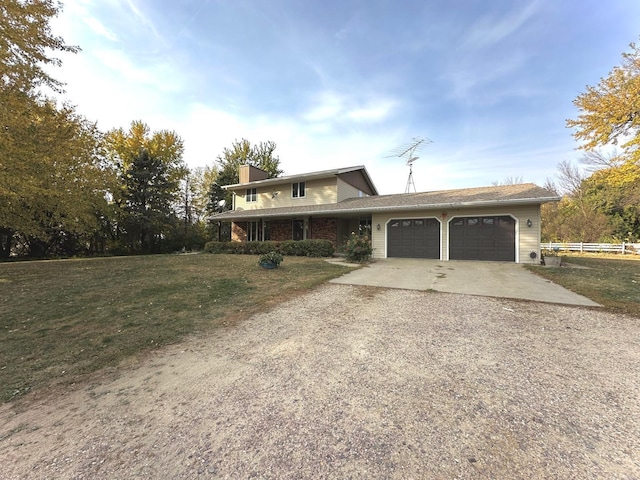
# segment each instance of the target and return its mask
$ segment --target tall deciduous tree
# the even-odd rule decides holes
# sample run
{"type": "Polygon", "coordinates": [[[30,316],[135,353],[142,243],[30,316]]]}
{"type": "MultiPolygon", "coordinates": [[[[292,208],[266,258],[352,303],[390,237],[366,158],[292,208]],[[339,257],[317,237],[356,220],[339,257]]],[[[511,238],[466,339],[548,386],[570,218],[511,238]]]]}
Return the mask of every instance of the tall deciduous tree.
{"type": "Polygon", "coordinates": [[[69,46],[51,33],[50,20],[59,13],[60,3],[49,0],[3,0],[0,5],[0,203],[3,207],[0,212],[0,256],[8,256],[15,235],[43,243],[39,250],[46,249],[51,242],[53,229],[69,239],[69,228],[78,235],[87,218],[81,208],[92,203],[85,195],[101,190],[100,186],[87,187],[86,183],[99,180],[101,168],[95,161],[94,149],[97,132],[89,123],[77,116],[69,106],[58,108],[43,96],[43,87],[62,92],[62,84],[47,72],[46,67],[61,64],[55,53],[79,51],[77,47],[69,46]]]}
{"type": "MultiPolygon", "coordinates": [[[[618,157],[610,157],[594,153],[584,157],[581,161],[591,167],[600,168],[588,175],[577,166],[565,161],[560,163],[558,169],[558,189],[563,195],[562,201],[557,204],[547,204],[542,206],[543,228],[543,240],[578,241],[598,242],[603,241],[618,241],[635,242],[640,239],[640,165],[630,160],[620,162],[618,157]]],[[[555,184],[549,184],[547,188],[556,189],[555,184]]]]}
{"type": "Polygon", "coordinates": [[[577,140],[583,142],[580,148],[588,151],[611,144],[619,145],[627,159],[638,162],[640,158],[640,48],[632,43],[630,52],[622,54],[622,65],[614,67],[606,78],[602,78],[597,86],[587,86],[586,92],[582,93],[573,101],[580,112],[576,119],[567,120],[567,126],[575,129],[574,136],[577,140]]]}
{"type": "Polygon", "coordinates": [[[139,120],[132,122],[128,132],[121,128],[112,130],[107,133],[105,138],[108,155],[121,172],[125,172],[143,149],[147,151],[151,156],[163,163],[171,180],[175,182],[181,181],[188,172],[183,160],[184,146],[183,140],[175,131],[161,130],[152,133],[147,124],[139,120]]]}
{"type": "Polygon", "coordinates": [[[200,167],[189,171],[180,183],[180,196],[175,208],[181,224],[176,239],[176,243],[181,243],[183,248],[194,249],[202,247],[206,241],[208,193],[209,185],[215,181],[217,172],[212,167],[200,167]]]}
{"type": "Polygon", "coordinates": [[[606,215],[612,228],[612,235],[617,241],[637,242],[640,238],[640,165],[634,161],[628,160],[620,165],[616,165],[596,171],[584,181],[582,186],[583,194],[594,210],[606,215]]]}
{"type": "Polygon", "coordinates": [[[2,237],[6,236],[2,253],[6,258],[9,236],[16,234],[29,246],[29,253],[36,256],[60,253],[71,253],[78,248],[87,250],[100,229],[101,218],[107,213],[106,193],[109,189],[112,172],[101,162],[100,135],[95,126],[78,115],[69,107],[57,108],[52,102],[34,101],[27,112],[4,122],[7,110],[0,110],[0,120],[4,126],[0,142],[3,154],[1,159],[0,176],[0,224],[3,228],[2,237]]]}
{"type": "MultiPolygon", "coordinates": [[[[284,172],[279,168],[280,160],[274,153],[276,146],[275,142],[271,141],[262,142],[252,146],[250,142],[243,138],[242,140],[233,142],[231,148],[224,148],[223,152],[216,158],[217,170],[217,174],[216,183],[219,187],[239,183],[239,166],[247,164],[261,169],[267,172],[268,178],[273,178],[280,175],[284,172]]],[[[230,192],[225,192],[223,198],[229,207],[232,203],[232,196],[230,192]]],[[[220,192],[215,189],[209,193],[210,199],[215,197],[217,203],[220,192]]],[[[208,207],[210,211],[214,211],[218,208],[218,204],[212,204],[208,207]]]]}
{"type": "Polygon", "coordinates": [[[218,173],[217,181],[219,185],[227,185],[239,183],[238,166],[247,164],[257,167],[267,172],[269,178],[274,178],[284,173],[279,167],[280,161],[278,156],[274,155],[276,145],[274,141],[261,142],[253,147],[247,139],[233,142],[231,148],[224,148],[222,154],[217,157],[218,173]]]}
{"type": "MultiPolygon", "coordinates": [[[[621,65],[613,68],[606,78],[602,78],[597,86],[587,86],[586,91],[573,100],[580,113],[576,119],[567,120],[567,126],[574,129],[574,138],[582,143],[579,148],[586,151],[583,162],[595,170],[590,176],[581,175],[577,168],[567,163],[561,166],[560,178],[566,194],[558,209],[558,228],[565,228],[574,223],[582,229],[590,229],[594,238],[598,232],[600,237],[593,240],[613,239],[620,241],[637,240],[640,236],[640,138],[640,48],[632,42],[630,52],[623,53],[621,65]],[[608,156],[601,153],[598,148],[617,144],[621,150],[608,156]]],[[[573,240],[581,240],[574,235],[573,240]]]]}
{"type": "Polygon", "coordinates": [[[62,38],[53,35],[50,26],[50,20],[58,14],[60,9],[60,4],[51,0],[1,0],[0,5],[0,83],[2,88],[21,91],[25,93],[31,92],[35,87],[46,86],[58,91],[62,90],[62,84],[47,73],[44,67],[48,65],[60,66],[60,60],[50,54],[54,52],[77,52],[80,48],[66,45],[62,38]]]}

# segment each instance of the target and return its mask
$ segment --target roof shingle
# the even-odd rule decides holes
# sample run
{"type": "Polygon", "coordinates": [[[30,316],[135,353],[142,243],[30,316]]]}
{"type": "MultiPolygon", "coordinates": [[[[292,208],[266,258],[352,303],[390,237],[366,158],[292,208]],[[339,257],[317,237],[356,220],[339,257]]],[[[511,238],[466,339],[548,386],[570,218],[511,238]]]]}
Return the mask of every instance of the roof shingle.
{"type": "Polygon", "coordinates": [[[370,213],[387,210],[410,210],[423,209],[506,204],[540,204],[552,201],[558,201],[559,197],[553,193],[532,183],[520,184],[413,193],[405,194],[396,194],[347,199],[339,203],[276,208],[227,211],[213,216],[214,220],[230,220],[288,216],[318,214],[370,213]]]}

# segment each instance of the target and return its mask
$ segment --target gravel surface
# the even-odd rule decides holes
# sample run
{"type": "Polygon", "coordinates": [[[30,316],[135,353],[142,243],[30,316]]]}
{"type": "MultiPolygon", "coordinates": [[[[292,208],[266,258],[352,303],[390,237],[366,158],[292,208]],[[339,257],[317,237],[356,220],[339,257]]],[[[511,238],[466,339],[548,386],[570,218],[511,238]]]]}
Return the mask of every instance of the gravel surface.
{"type": "Polygon", "coordinates": [[[272,310],[203,338],[194,338],[155,353],[140,364],[105,373],[94,381],[61,394],[29,399],[0,407],[0,478],[8,478],[427,478],[640,478],[640,320],[585,308],[449,294],[329,284],[272,310]]]}

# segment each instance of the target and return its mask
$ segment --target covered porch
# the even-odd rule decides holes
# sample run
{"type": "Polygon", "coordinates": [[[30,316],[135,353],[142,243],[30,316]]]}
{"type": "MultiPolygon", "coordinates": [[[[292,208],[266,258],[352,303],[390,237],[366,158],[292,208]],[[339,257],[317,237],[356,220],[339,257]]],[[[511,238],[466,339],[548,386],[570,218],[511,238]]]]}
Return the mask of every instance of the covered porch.
{"type": "Polygon", "coordinates": [[[278,241],[316,239],[329,240],[336,246],[343,244],[351,233],[371,235],[371,215],[364,214],[359,216],[348,215],[320,216],[296,216],[284,218],[280,217],[260,217],[248,219],[234,219],[231,223],[231,241],[241,242],[248,241],[278,241]]]}

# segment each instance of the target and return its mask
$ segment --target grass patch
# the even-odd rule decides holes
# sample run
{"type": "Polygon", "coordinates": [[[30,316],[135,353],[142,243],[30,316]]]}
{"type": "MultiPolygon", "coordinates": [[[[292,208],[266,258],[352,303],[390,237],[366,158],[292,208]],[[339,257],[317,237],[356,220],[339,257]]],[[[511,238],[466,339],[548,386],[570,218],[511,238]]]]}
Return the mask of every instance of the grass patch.
{"type": "Polygon", "coordinates": [[[0,264],[0,401],[5,402],[46,385],[77,382],[89,373],[115,365],[142,352],[178,341],[186,335],[202,333],[272,307],[280,302],[351,269],[318,259],[287,257],[279,269],[267,270],[258,267],[256,255],[165,255],[8,263],[0,264]]]}
{"type": "Polygon", "coordinates": [[[635,255],[623,256],[583,254],[563,255],[563,261],[580,268],[561,267],[557,268],[550,268],[534,266],[527,266],[531,271],[590,299],[604,306],[608,311],[640,317],[640,256],[635,255]]]}

